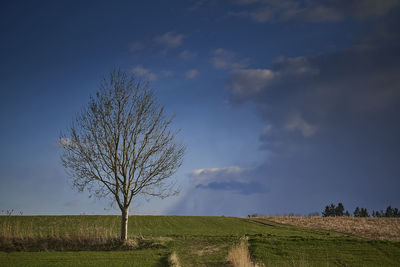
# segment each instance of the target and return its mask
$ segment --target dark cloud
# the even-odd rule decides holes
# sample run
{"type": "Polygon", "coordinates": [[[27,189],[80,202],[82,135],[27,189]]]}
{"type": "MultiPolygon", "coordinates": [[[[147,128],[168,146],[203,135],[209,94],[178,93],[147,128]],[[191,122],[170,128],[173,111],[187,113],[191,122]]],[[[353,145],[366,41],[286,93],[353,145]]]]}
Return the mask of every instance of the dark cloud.
{"type": "Polygon", "coordinates": [[[212,182],[206,185],[198,185],[195,187],[201,189],[222,190],[231,191],[239,194],[250,195],[248,194],[262,193],[266,193],[266,189],[264,185],[260,183],[254,182],[248,183],[244,183],[232,181],[233,182],[212,182]]]}
{"type": "Polygon", "coordinates": [[[240,194],[248,195],[250,194],[265,193],[266,189],[262,183],[260,183],[260,176],[254,175],[251,169],[247,169],[241,168],[237,166],[229,166],[231,167],[219,168],[213,168],[196,170],[189,174],[189,177],[192,179],[196,189],[205,189],[227,191],[240,194]]]}
{"type": "Polygon", "coordinates": [[[240,16],[248,16],[255,10],[262,11],[261,7],[273,6],[280,10],[271,12],[269,19],[291,19],[312,21],[327,20],[340,20],[350,17],[358,19],[380,18],[380,22],[374,24],[369,33],[362,32],[354,39],[356,44],[344,49],[309,56],[279,57],[271,64],[265,61],[266,68],[232,68],[228,80],[228,90],[232,104],[236,106],[256,106],[256,111],[265,124],[259,135],[260,148],[266,155],[255,168],[237,168],[235,172],[229,172],[226,168],[212,169],[197,173],[193,185],[170,213],[189,214],[194,211],[199,214],[220,215],[224,211],[225,215],[244,216],[253,212],[268,214],[295,212],[305,214],[314,211],[321,211],[326,204],[343,202],[350,213],[357,205],[377,210],[389,205],[400,206],[400,138],[400,41],[398,30],[400,23],[398,18],[389,14],[396,6],[398,2],[364,1],[309,1],[299,4],[288,1],[236,1],[248,7],[250,11],[241,11],[240,16]],[[285,12],[294,11],[292,16],[283,17],[285,12]]]}
{"type": "Polygon", "coordinates": [[[309,57],[302,57],[286,59],[282,58],[278,59],[271,69],[248,69],[232,72],[230,80],[230,90],[233,102],[238,103],[254,102],[258,104],[259,110],[263,117],[276,126],[289,129],[302,128],[310,128],[311,125],[328,124],[336,120],[350,119],[345,114],[362,119],[369,114],[385,114],[399,102],[400,94],[399,86],[400,82],[400,71],[398,67],[400,56],[398,45],[378,46],[357,46],[340,52],[309,57]]]}
{"type": "Polygon", "coordinates": [[[400,197],[396,188],[400,188],[400,143],[400,70],[399,66],[400,58],[398,39],[392,38],[390,43],[386,42],[365,43],[339,52],[306,57],[288,58],[279,58],[270,69],[248,69],[232,72],[229,85],[232,101],[238,104],[255,103],[259,114],[266,122],[266,126],[260,135],[260,148],[271,152],[266,161],[256,171],[267,177],[278,177],[278,180],[264,180],[271,192],[278,192],[298,201],[292,207],[307,203],[311,193],[320,198],[310,206],[317,209],[316,202],[321,206],[330,201],[347,201],[351,205],[364,205],[375,209],[391,203],[400,205],[400,197]]]}
{"type": "MultiPolygon", "coordinates": [[[[398,36],[392,29],[398,28],[387,24],[389,41],[377,38],[366,38],[358,45],[337,52],[291,58],[278,58],[270,68],[258,69],[241,69],[232,71],[228,85],[232,102],[236,105],[255,104],[258,113],[265,122],[265,127],[260,133],[260,149],[265,150],[268,155],[258,167],[249,169],[238,168],[236,174],[223,171],[203,173],[205,179],[200,179],[176,207],[175,211],[187,211],[193,209],[216,215],[222,210],[229,214],[243,216],[252,212],[269,214],[295,212],[306,214],[313,211],[320,211],[326,205],[332,202],[343,202],[351,212],[356,206],[363,206],[372,209],[381,209],[388,205],[400,206],[400,195],[398,191],[400,187],[400,65],[400,44],[398,36]]],[[[377,36],[374,32],[369,36],[377,36]]]]}
{"type": "MultiPolygon", "coordinates": [[[[319,1],[315,0],[307,1],[298,1],[286,0],[282,1],[278,0],[233,0],[234,3],[242,5],[249,5],[249,10],[236,13],[242,17],[249,17],[258,22],[264,22],[274,20],[295,20],[315,22],[328,21],[339,21],[348,18],[364,19],[380,17],[385,15],[395,8],[398,7],[400,2],[396,0],[379,1],[373,0],[333,0],[319,1]]],[[[230,15],[235,15],[235,12],[231,12],[230,15]]]]}

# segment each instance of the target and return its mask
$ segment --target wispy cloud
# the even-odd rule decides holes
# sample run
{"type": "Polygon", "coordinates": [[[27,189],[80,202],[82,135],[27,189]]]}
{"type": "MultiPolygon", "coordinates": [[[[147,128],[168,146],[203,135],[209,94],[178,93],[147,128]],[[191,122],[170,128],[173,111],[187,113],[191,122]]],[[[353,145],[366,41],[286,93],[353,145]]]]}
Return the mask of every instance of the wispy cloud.
{"type": "Polygon", "coordinates": [[[252,95],[256,94],[263,90],[263,89],[274,81],[277,74],[271,70],[267,69],[245,69],[243,70],[239,70],[233,71],[230,80],[230,90],[233,95],[240,95],[243,97],[248,97],[252,95]]]}
{"type": "Polygon", "coordinates": [[[158,77],[158,75],[153,72],[152,72],[148,69],[147,69],[140,65],[138,65],[132,69],[132,72],[137,75],[137,76],[142,77],[149,80],[149,81],[153,81],[157,79],[158,77]]]}
{"type": "Polygon", "coordinates": [[[306,57],[299,57],[286,59],[282,57],[277,59],[274,65],[274,69],[242,69],[233,71],[230,80],[230,89],[232,94],[238,96],[240,95],[244,100],[247,98],[252,98],[253,96],[263,92],[276,85],[282,83],[282,81],[298,79],[317,75],[319,71],[318,67],[312,65],[306,57]]]}
{"type": "Polygon", "coordinates": [[[291,116],[284,126],[285,129],[291,131],[295,131],[297,130],[301,132],[304,137],[308,137],[313,136],[316,132],[318,128],[316,125],[313,125],[305,121],[299,113],[295,113],[295,114],[291,116]]]}
{"type": "Polygon", "coordinates": [[[172,32],[167,32],[167,33],[160,35],[159,35],[154,38],[154,42],[158,45],[162,46],[166,48],[174,48],[178,47],[182,44],[184,37],[184,35],[182,34],[176,34],[172,32]]]}
{"type": "Polygon", "coordinates": [[[393,9],[399,6],[400,0],[394,0],[381,1],[371,0],[359,0],[337,1],[318,1],[314,0],[302,2],[301,1],[285,0],[280,1],[272,0],[233,0],[233,3],[248,6],[247,10],[239,12],[229,12],[227,16],[245,17],[249,17],[256,21],[261,23],[269,21],[284,20],[296,20],[313,22],[332,21],[339,21],[346,18],[365,19],[384,16],[393,9]]]}
{"type": "Polygon", "coordinates": [[[245,5],[257,3],[263,1],[261,0],[231,0],[233,3],[241,5],[245,5]]]}
{"type": "Polygon", "coordinates": [[[192,70],[189,70],[185,73],[185,77],[189,79],[191,79],[197,77],[199,74],[198,70],[194,69],[190,69],[192,70]]]}
{"type": "Polygon", "coordinates": [[[212,55],[211,62],[216,69],[239,69],[247,67],[250,63],[250,59],[248,58],[238,58],[238,56],[233,52],[222,48],[218,48],[218,49],[212,51],[212,55]]]}
{"type": "Polygon", "coordinates": [[[255,21],[260,22],[265,22],[272,19],[274,15],[274,10],[270,8],[266,7],[249,13],[250,15],[255,21]]]}
{"type": "Polygon", "coordinates": [[[139,51],[145,49],[145,47],[146,47],[144,43],[140,41],[137,41],[133,42],[130,46],[130,51],[134,52],[139,51]]]}
{"type": "MultiPolygon", "coordinates": [[[[161,49],[163,54],[167,53],[169,49],[176,48],[182,45],[184,37],[184,34],[179,34],[172,32],[167,32],[156,36],[150,39],[138,40],[135,41],[130,44],[129,49],[132,52],[136,52],[146,50],[155,50],[161,49]]],[[[192,55],[189,51],[185,50],[181,54],[184,59],[188,58],[192,55]]]]}
{"type": "Polygon", "coordinates": [[[179,54],[179,57],[184,60],[188,60],[192,59],[197,56],[197,53],[189,51],[190,50],[185,50],[183,51],[179,54]]]}
{"type": "Polygon", "coordinates": [[[207,2],[206,0],[200,0],[196,1],[193,5],[192,3],[192,6],[187,9],[190,11],[195,11],[203,7],[207,2]]]}

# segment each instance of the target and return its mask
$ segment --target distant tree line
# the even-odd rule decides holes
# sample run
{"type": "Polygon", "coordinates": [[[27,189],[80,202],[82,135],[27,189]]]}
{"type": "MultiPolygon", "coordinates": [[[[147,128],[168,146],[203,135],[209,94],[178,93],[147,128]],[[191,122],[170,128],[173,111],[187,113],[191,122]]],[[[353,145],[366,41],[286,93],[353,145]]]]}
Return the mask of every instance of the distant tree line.
{"type": "Polygon", "coordinates": [[[400,217],[400,213],[398,208],[393,208],[390,206],[388,206],[385,212],[383,210],[379,211],[373,211],[372,214],[373,217],[400,217]]]}
{"type": "MultiPolygon", "coordinates": [[[[336,205],[332,203],[332,204],[326,206],[324,211],[322,212],[322,216],[324,217],[345,216],[351,216],[351,215],[346,209],[346,212],[342,203],[338,203],[337,207],[336,205]]],[[[373,211],[371,215],[373,216],[371,217],[400,217],[400,213],[398,208],[392,208],[391,206],[387,206],[386,211],[381,210],[381,211],[373,211]]],[[[365,208],[356,207],[353,213],[354,218],[355,217],[370,217],[370,215],[367,209],[365,208]]]]}
{"type": "Polygon", "coordinates": [[[343,216],[350,216],[350,214],[347,210],[345,211],[344,212],[344,207],[342,203],[338,203],[337,207],[336,205],[332,203],[332,204],[326,206],[324,211],[322,212],[322,216],[325,217],[343,216]]]}

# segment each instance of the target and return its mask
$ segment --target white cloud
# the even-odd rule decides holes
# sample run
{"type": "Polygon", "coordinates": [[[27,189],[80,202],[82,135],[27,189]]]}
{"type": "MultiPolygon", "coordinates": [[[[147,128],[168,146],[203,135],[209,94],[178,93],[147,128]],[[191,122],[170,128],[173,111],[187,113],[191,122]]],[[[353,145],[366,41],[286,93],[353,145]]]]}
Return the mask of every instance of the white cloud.
{"type": "Polygon", "coordinates": [[[191,69],[193,70],[190,70],[185,73],[185,77],[189,79],[196,78],[194,77],[198,76],[199,72],[195,69],[191,69]]]}
{"type": "Polygon", "coordinates": [[[270,70],[266,69],[247,69],[243,70],[237,70],[233,72],[230,83],[231,85],[230,89],[232,94],[246,96],[253,95],[259,92],[264,88],[270,84],[276,78],[277,74],[270,70]]]}
{"type": "Polygon", "coordinates": [[[275,62],[274,67],[275,65],[275,68],[279,69],[279,73],[286,75],[294,76],[298,76],[315,75],[319,73],[319,69],[311,64],[307,58],[305,57],[297,57],[291,58],[279,57],[275,62]]]}
{"type": "Polygon", "coordinates": [[[144,76],[149,73],[149,70],[144,68],[140,65],[136,66],[135,68],[133,68],[132,72],[139,76],[144,76]]]}
{"type": "Polygon", "coordinates": [[[184,60],[188,60],[192,59],[197,56],[197,53],[189,51],[190,50],[185,50],[183,51],[179,54],[179,57],[184,60]]]}
{"type": "Polygon", "coordinates": [[[246,169],[235,166],[231,166],[227,167],[221,168],[216,168],[198,169],[191,172],[190,176],[194,178],[195,185],[206,185],[210,183],[217,182],[217,183],[234,181],[238,182],[242,182],[246,181],[246,177],[243,175],[246,169]]]}
{"type": "Polygon", "coordinates": [[[156,44],[163,46],[167,48],[175,48],[181,45],[184,37],[184,35],[180,34],[175,34],[172,32],[167,32],[167,33],[155,37],[154,40],[156,44]]]}
{"type": "MultiPolygon", "coordinates": [[[[274,89],[282,83],[291,82],[313,76],[319,74],[319,69],[314,66],[304,57],[298,57],[294,58],[279,58],[275,63],[273,69],[246,69],[233,71],[230,82],[230,91],[233,96],[243,100],[261,97],[262,98],[268,93],[277,93],[274,89]]],[[[290,116],[288,120],[284,123],[283,128],[288,131],[298,131],[305,137],[313,136],[316,132],[318,127],[309,123],[299,114],[295,113],[290,116]]],[[[265,136],[276,135],[279,130],[272,128],[274,127],[270,124],[265,126],[261,134],[265,139],[265,136]]]]}
{"type": "Polygon", "coordinates": [[[143,77],[149,80],[150,81],[156,80],[158,78],[157,74],[154,73],[140,65],[137,65],[136,67],[132,69],[132,72],[138,76],[143,77]]]}
{"type": "Polygon", "coordinates": [[[247,67],[250,63],[250,59],[248,58],[238,59],[237,55],[234,52],[230,51],[220,48],[218,48],[211,53],[214,55],[211,59],[211,62],[216,69],[239,69],[247,67]]]}
{"type": "Polygon", "coordinates": [[[286,130],[293,131],[297,130],[301,132],[304,137],[308,137],[313,136],[316,132],[318,128],[318,127],[309,123],[304,120],[300,114],[296,113],[287,121],[284,127],[286,130]]]}
{"type": "Polygon", "coordinates": [[[313,76],[319,74],[319,69],[311,64],[305,57],[288,58],[288,59],[281,57],[275,63],[273,69],[249,69],[233,70],[230,81],[230,91],[234,96],[245,97],[256,95],[276,83],[284,81],[292,81],[296,79],[313,76]]]}

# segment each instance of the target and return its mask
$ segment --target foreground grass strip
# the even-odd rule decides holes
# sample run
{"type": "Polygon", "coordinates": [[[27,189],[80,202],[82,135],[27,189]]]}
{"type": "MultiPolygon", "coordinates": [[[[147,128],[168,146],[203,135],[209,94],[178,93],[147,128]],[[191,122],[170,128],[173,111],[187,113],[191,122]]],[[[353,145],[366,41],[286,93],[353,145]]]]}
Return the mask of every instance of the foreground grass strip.
{"type": "Polygon", "coordinates": [[[116,238],[112,239],[95,238],[81,237],[10,237],[0,237],[0,250],[9,252],[16,251],[32,251],[30,252],[39,251],[67,251],[96,250],[106,251],[111,250],[128,250],[137,247],[136,241],[134,247],[127,243],[123,243],[120,239],[116,238]]]}
{"type": "Polygon", "coordinates": [[[107,251],[103,252],[97,251],[65,252],[0,252],[0,266],[52,266],[68,267],[71,266],[133,266],[137,267],[150,266],[168,266],[168,251],[161,249],[143,249],[145,250],[125,251],[107,251]]]}
{"type": "Polygon", "coordinates": [[[180,266],[226,266],[228,254],[233,244],[239,244],[241,237],[247,236],[251,258],[254,262],[270,266],[400,266],[400,242],[368,239],[346,234],[313,228],[307,228],[273,222],[262,218],[251,219],[224,217],[148,216],[131,216],[129,220],[129,235],[134,241],[128,247],[110,246],[109,251],[99,251],[96,247],[90,248],[87,243],[92,242],[98,245],[100,241],[118,238],[120,220],[119,216],[0,216],[0,238],[23,242],[20,248],[26,252],[0,252],[0,266],[129,266],[168,266],[170,253],[175,252],[179,257],[180,266]],[[68,242],[77,243],[76,237],[81,240],[75,248],[68,247],[68,242]],[[48,240],[57,240],[62,243],[52,243],[48,240]],[[40,252],[27,252],[32,249],[40,252]],[[47,246],[40,247],[41,242],[47,246]],[[32,240],[40,240],[36,244],[32,240]],[[97,251],[81,251],[91,249],[97,251]]]}
{"type": "Polygon", "coordinates": [[[348,237],[332,237],[328,236],[317,238],[299,235],[297,236],[284,237],[268,236],[249,236],[250,253],[257,262],[261,262],[268,266],[400,266],[400,242],[360,239],[348,237]]]}
{"type": "Polygon", "coordinates": [[[176,251],[177,255],[179,255],[179,261],[182,266],[224,266],[226,263],[226,258],[232,243],[238,243],[240,237],[236,237],[226,236],[222,237],[206,236],[185,236],[176,238],[168,244],[168,248],[172,251],[176,251]]]}

